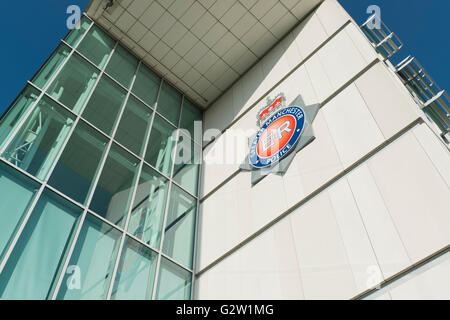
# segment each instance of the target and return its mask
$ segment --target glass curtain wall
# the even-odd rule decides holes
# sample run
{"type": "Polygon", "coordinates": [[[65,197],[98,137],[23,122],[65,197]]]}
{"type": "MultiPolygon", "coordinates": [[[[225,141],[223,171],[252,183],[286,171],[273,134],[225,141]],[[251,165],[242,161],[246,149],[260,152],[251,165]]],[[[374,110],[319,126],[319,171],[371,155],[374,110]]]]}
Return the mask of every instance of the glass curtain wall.
{"type": "Polygon", "coordinates": [[[146,66],[84,15],[78,28],[70,32],[23,90],[0,120],[0,299],[191,299],[195,230],[198,202],[198,177],[201,142],[193,136],[194,121],[201,121],[202,112],[180,92],[146,66]],[[188,154],[181,161],[176,160],[175,152],[188,154]]]}

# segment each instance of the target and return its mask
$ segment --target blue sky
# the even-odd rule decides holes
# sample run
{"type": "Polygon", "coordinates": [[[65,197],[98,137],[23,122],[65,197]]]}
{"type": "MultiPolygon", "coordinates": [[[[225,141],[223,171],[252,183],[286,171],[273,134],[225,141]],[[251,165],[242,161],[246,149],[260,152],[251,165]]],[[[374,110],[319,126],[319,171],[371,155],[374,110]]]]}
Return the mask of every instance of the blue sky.
{"type": "Polygon", "coordinates": [[[68,16],[66,10],[69,5],[76,4],[83,10],[90,0],[43,0],[35,1],[31,0],[23,1],[15,0],[13,1],[3,1],[2,6],[4,13],[0,20],[0,38],[2,42],[0,53],[1,78],[0,83],[0,115],[6,109],[42,64],[59,42],[67,33],[66,20],[68,16]]]}
{"type": "Polygon", "coordinates": [[[389,60],[395,64],[407,57],[409,55],[415,56],[424,68],[442,89],[450,90],[450,79],[449,75],[450,67],[450,28],[448,22],[450,11],[450,0],[338,0],[341,4],[350,14],[356,22],[360,25],[366,21],[369,16],[366,12],[367,7],[371,5],[378,5],[381,10],[381,18],[386,25],[399,37],[405,46],[389,60]]]}
{"type": "MultiPolygon", "coordinates": [[[[46,0],[30,1],[7,1],[2,5],[5,13],[0,20],[0,37],[2,41],[2,50],[0,50],[1,75],[0,86],[0,115],[5,110],[29,80],[68,31],[66,27],[66,9],[68,5],[78,4],[83,10],[90,0],[46,0]]],[[[366,8],[373,4],[379,5],[381,9],[382,19],[401,39],[406,44],[396,56],[394,62],[398,61],[410,54],[416,57],[441,87],[450,90],[449,66],[450,48],[448,18],[450,11],[450,0],[339,0],[344,7],[359,24],[367,20],[366,8]]]]}

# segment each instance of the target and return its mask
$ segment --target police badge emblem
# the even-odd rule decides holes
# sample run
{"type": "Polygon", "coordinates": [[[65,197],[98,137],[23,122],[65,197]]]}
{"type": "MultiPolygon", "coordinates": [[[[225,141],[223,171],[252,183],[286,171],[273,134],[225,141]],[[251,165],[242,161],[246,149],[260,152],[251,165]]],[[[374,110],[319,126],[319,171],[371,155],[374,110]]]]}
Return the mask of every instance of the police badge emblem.
{"type": "Polygon", "coordinates": [[[265,106],[257,113],[257,124],[260,129],[257,132],[249,141],[249,154],[239,168],[243,170],[247,170],[252,172],[252,185],[254,185],[263,179],[267,175],[271,173],[283,175],[286,172],[296,153],[314,140],[315,138],[312,127],[312,123],[320,107],[320,103],[308,106],[304,106],[303,100],[300,95],[287,107],[284,94],[278,94],[275,99],[268,98],[265,106]]]}

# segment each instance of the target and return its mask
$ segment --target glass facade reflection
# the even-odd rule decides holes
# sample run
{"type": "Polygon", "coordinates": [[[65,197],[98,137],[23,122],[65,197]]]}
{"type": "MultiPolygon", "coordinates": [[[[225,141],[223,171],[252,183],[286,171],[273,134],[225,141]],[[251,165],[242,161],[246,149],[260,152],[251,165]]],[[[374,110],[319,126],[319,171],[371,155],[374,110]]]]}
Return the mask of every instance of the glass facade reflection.
{"type": "Polygon", "coordinates": [[[191,293],[195,230],[198,202],[197,196],[199,163],[174,161],[173,153],[188,149],[192,159],[201,153],[201,141],[194,141],[194,121],[201,120],[202,113],[180,92],[146,66],[84,15],[78,28],[69,33],[16,99],[0,120],[0,299],[190,299],[191,293]],[[184,129],[181,140],[178,128],[184,129]],[[181,141],[189,146],[181,148],[181,141]]]}

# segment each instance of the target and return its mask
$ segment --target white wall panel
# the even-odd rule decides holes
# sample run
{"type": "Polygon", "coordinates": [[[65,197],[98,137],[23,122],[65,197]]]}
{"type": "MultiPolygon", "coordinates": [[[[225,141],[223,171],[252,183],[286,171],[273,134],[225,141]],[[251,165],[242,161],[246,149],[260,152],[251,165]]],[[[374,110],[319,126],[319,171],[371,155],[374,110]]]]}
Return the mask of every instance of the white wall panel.
{"type": "Polygon", "coordinates": [[[344,30],[340,32],[334,37],[323,47],[318,52],[321,62],[334,90],[336,90],[342,86],[359,72],[368,64],[363,57],[349,36],[346,31],[350,26],[349,24],[344,30]]]}
{"type": "Polygon", "coordinates": [[[201,230],[206,229],[205,232],[201,231],[200,243],[201,252],[199,254],[199,269],[203,268],[256,231],[274,219],[281,212],[287,209],[286,196],[284,192],[282,177],[271,175],[267,177],[262,181],[252,188],[250,181],[250,173],[244,172],[235,177],[229,182],[218,192],[214,193],[200,204],[200,212],[201,230]],[[210,241],[210,237],[219,237],[220,239],[216,241],[210,241]],[[271,202],[267,199],[275,199],[271,202]]]}
{"type": "Polygon", "coordinates": [[[198,293],[197,298],[202,299],[303,299],[302,288],[290,225],[286,220],[261,235],[258,239],[245,246],[218,265],[207,271],[197,282],[198,293]]]}
{"type": "Polygon", "coordinates": [[[271,92],[272,96],[278,92],[285,92],[289,103],[299,95],[301,95],[303,101],[306,106],[314,104],[321,102],[320,101],[314,88],[312,85],[310,77],[304,65],[302,65],[290,75],[288,81],[284,81],[280,86],[283,84],[284,88],[276,88],[271,92]]]}
{"type": "Polygon", "coordinates": [[[422,147],[425,151],[435,167],[446,182],[448,187],[450,188],[450,154],[448,150],[432,131],[431,131],[426,124],[415,127],[413,130],[413,134],[419,142],[422,147]]]}
{"type": "Polygon", "coordinates": [[[278,82],[287,74],[291,71],[287,57],[284,52],[284,46],[280,43],[274,48],[265,55],[261,61],[262,66],[263,70],[264,80],[267,84],[266,87],[271,88],[278,82]]]}
{"type": "Polygon", "coordinates": [[[325,0],[318,8],[316,12],[317,15],[326,31],[328,35],[332,35],[335,32],[344,24],[350,19],[346,12],[339,4],[336,0],[325,0]]]}
{"type": "MultiPolygon", "coordinates": [[[[216,234],[214,229],[218,227],[217,234],[222,234],[225,225],[229,225],[231,229],[226,235],[227,242],[217,246],[215,242],[202,244],[201,254],[203,267],[263,226],[285,210],[295,204],[342,171],[343,167],[337,153],[331,136],[326,123],[320,110],[313,124],[316,138],[312,143],[297,154],[287,172],[282,176],[269,175],[255,186],[251,187],[250,172],[241,172],[202,202],[200,209],[201,219],[205,220],[205,228],[213,229],[212,234],[216,234]],[[239,223],[240,219],[246,219],[250,216],[251,220],[244,223],[239,223]],[[208,227],[210,219],[214,221],[212,228],[208,227]],[[246,231],[235,233],[241,228],[246,231]],[[240,224],[237,228],[233,223],[240,224]],[[226,212],[222,209],[227,206],[226,212]],[[228,201],[233,205],[227,205],[228,201]]],[[[210,189],[215,184],[211,182],[226,175],[228,171],[232,170],[230,165],[210,165],[204,164],[204,168],[206,175],[205,182],[210,189]]],[[[204,154],[210,153],[207,150],[204,154]]]]}
{"type": "Polygon", "coordinates": [[[308,17],[301,23],[292,31],[292,35],[302,58],[305,59],[325,41],[328,37],[323,26],[318,19],[317,15],[313,14],[308,17]]]}
{"type": "Polygon", "coordinates": [[[234,113],[234,120],[238,117],[245,111],[263,95],[268,89],[267,85],[267,81],[265,81],[264,71],[262,67],[262,63],[258,63],[250,69],[232,88],[234,95],[233,105],[234,113]]]}
{"type": "Polygon", "coordinates": [[[313,126],[316,138],[312,143],[298,153],[288,170],[283,177],[288,203],[291,206],[295,204],[335,176],[344,169],[338,155],[327,125],[323,116],[323,112],[321,109],[315,119],[313,126]]]}
{"type": "Polygon", "coordinates": [[[223,130],[228,124],[232,122],[235,115],[233,107],[233,90],[228,90],[217,100],[215,104],[210,107],[207,112],[204,112],[204,120],[203,127],[204,131],[212,128],[214,129],[223,130]]]}
{"type": "Polygon", "coordinates": [[[306,299],[348,299],[355,295],[357,291],[352,271],[340,230],[335,218],[332,205],[326,192],[323,192],[288,217],[291,222],[296,250],[299,263],[304,294],[306,299]]]}
{"type": "Polygon", "coordinates": [[[228,213],[238,212],[238,205],[236,192],[236,188],[234,182],[230,182],[222,187],[220,192],[213,195],[208,200],[200,204],[199,211],[199,220],[198,243],[199,251],[197,255],[198,267],[199,270],[203,268],[216,259],[225,252],[226,248],[231,248],[236,241],[235,239],[243,236],[239,231],[242,225],[239,218],[246,217],[228,213]],[[236,224],[230,228],[226,227],[232,225],[232,222],[236,224]]]}
{"type": "Polygon", "coordinates": [[[288,34],[287,34],[280,44],[283,48],[284,52],[283,54],[286,58],[288,64],[289,70],[291,70],[299,64],[304,59],[300,52],[296,43],[295,40],[293,33],[292,32],[288,34]]]}
{"type": "Polygon", "coordinates": [[[442,248],[450,243],[450,194],[448,186],[434,166],[428,156],[412,133],[409,132],[377,154],[367,163],[374,177],[381,195],[391,215],[397,230],[413,263],[442,248]]]}
{"type": "Polygon", "coordinates": [[[237,167],[236,162],[233,160],[226,162],[226,156],[233,156],[232,150],[234,149],[236,141],[230,134],[225,133],[225,134],[218,137],[216,142],[206,147],[203,152],[202,177],[202,181],[200,195],[204,196],[210,192],[222,182],[236,171],[237,167]],[[226,154],[227,147],[229,151],[226,154]],[[229,147],[231,143],[231,148],[229,147]]]}
{"type": "MultiPolygon", "coordinates": [[[[358,291],[362,292],[370,287],[370,277],[373,275],[381,275],[376,257],[374,253],[372,245],[370,241],[358,207],[355,201],[353,193],[349,186],[347,179],[344,178],[332,185],[328,190],[329,197],[334,210],[336,220],[339,227],[349,262],[351,267],[358,291]]],[[[377,282],[383,280],[382,275],[377,282]]]]}
{"type": "Polygon", "coordinates": [[[320,59],[318,53],[309,59],[305,62],[305,66],[310,78],[315,91],[320,101],[324,101],[333,91],[333,87],[331,81],[327,75],[323,65],[320,59]]]}
{"type": "Polygon", "coordinates": [[[324,115],[340,158],[344,166],[347,167],[383,142],[384,138],[376,123],[356,87],[352,84],[340,93],[323,108],[324,115]]]}
{"type": "Polygon", "coordinates": [[[384,278],[388,278],[411,264],[409,257],[388,210],[380,193],[373,177],[366,164],[363,164],[350,172],[347,176],[348,181],[363,221],[382,272],[384,278]]]}
{"type": "MultiPolygon", "coordinates": [[[[401,136],[323,191],[296,209],[280,221],[201,275],[198,282],[198,298],[240,299],[238,298],[348,299],[367,289],[373,282],[375,269],[380,271],[380,282],[450,243],[450,154],[425,124],[420,124],[401,136]]],[[[344,89],[320,109],[313,124],[316,139],[296,155],[287,172],[283,176],[269,175],[252,188],[250,172],[240,172],[214,192],[210,192],[236,172],[247,151],[247,140],[243,153],[224,164],[203,164],[203,195],[210,194],[200,205],[199,221],[198,262],[197,269],[201,270],[278,217],[417,119],[420,115],[408,92],[380,61],[344,89]]],[[[232,126],[204,151],[205,157],[233,149],[234,130],[256,130],[256,114],[265,104],[265,97],[252,108],[247,110],[294,67],[347,21],[348,17],[336,1],[326,0],[319,9],[300,25],[247,73],[205,113],[205,128],[232,126]]],[[[270,92],[270,98],[283,91],[289,103],[300,93],[306,105],[324,101],[376,59],[377,55],[355,25],[351,22],[313,56],[270,92]]],[[[430,289],[423,285],[442,276],[448,266],[439,268],[427,277],[423,276],[374,297],[380,299],[392,299],[420,297],[430,289]]]]}
{"type": "Polygon", "coordinates": [[[366,61],[368,64],[372,61],[377,58],[377,54],[372,45],[367,38],[362,32],[356,24],[352,23],[345,28],[345,31],[349,36],[354,43],[358,50],[366,61]]]}
{"type": "Polygon", "coordinates": [[[425,270],[420,270],[419,272],[415,272],[408,276],[408,279],[398,286],[389,292],[393,300],[412,299],[450,299],[450,276],[449,278],[450,270],[450,258],[448,253],[443,261],[439,261],[439,263],[434,264],[425,270]]]}
{"type": "Polygon", "coordinates": [[[397,83],[388,69],[380,63],[378,63],[356,80],[355,84],[363,97],[373,116],[380,128],[385,138],[389,138],[405,127],[418,117],[418,108],[410,96],[405,95],[406,88],[402,87],[397,83]]]}
{"type": "Polygon", "coordinates": [[[450,299],[450,277],[447,276],[450,274],[450,253],[447,253],[439,257],[411,272],[397,280],[396,280],[380,290],[365,298],[366,300],[381,299],[384,297],[389,296],[394,300],[418,300],[431,299],[446,300],[450,299]]]}
{"type": "MultiPolygon", "coordinates": [[[[261,248],[267,245],[265,235],[282,226],[288,221],[292,226],[293,239],[285,238],[285,246],[291,250],[294,246],[302,292],[301,297],[308,299],[349,299],[374,285],[374,279],[382,280],[399,272],[450,243],[450,191],[445,181],[441,176],[430,158],[435,154],[440,157],[440,152],[425,152],[413,133],[431,129],[422,124],[426,129],[414,128],[307,202],[276,224],[199,277],[209,291],[200,292],[203,298],[219,294],[207,284],[211,278],[213,284],[222,283],[231,296],[234,289],[236,297],[247,297],[252,295],[262,279],[259,257],[265,255],[261,248]],[[376,277],[376,270],[380,270],[379,278],[376,277]]],[[[301,166],[296,160],[284,177],[270,175],[251,189],[250,184],[250,173],[240,173],[202,203],[199,251],[200,259],[199,269],[203,268],[253,234],[303,197],[309,193],[302,175],[288,173],[292,170],[298,171],[301,166]]],[[[383,294],[379,299],[421,297],[420,289],[417,296],[405,289],[383,294]]],[[[271,267],[289,271],[289,277],[297,277],[292,269],[294,263],[286,257],[286,266],[281,258],[275,262],[270,261],[271,267]]],[[[269,285],[278,284],[284,272],[277,276],[269,272],[269,285]]],[[[312,152],[310,166],[314,159],[329,158],[312,152]]],[[[299,292],[295,293],[287,289],[290,297],[300,296],[299,292]]],[[[420,288],[422,282],[418,280],[413,285],[420,288]]],[[[299,154],[304,154],[312,144],[299,154]]],[[[320,120],[314,123],[326,123],[320,120]]],[[[422,283],[430,283],[430,279],[422,283]]]]}

